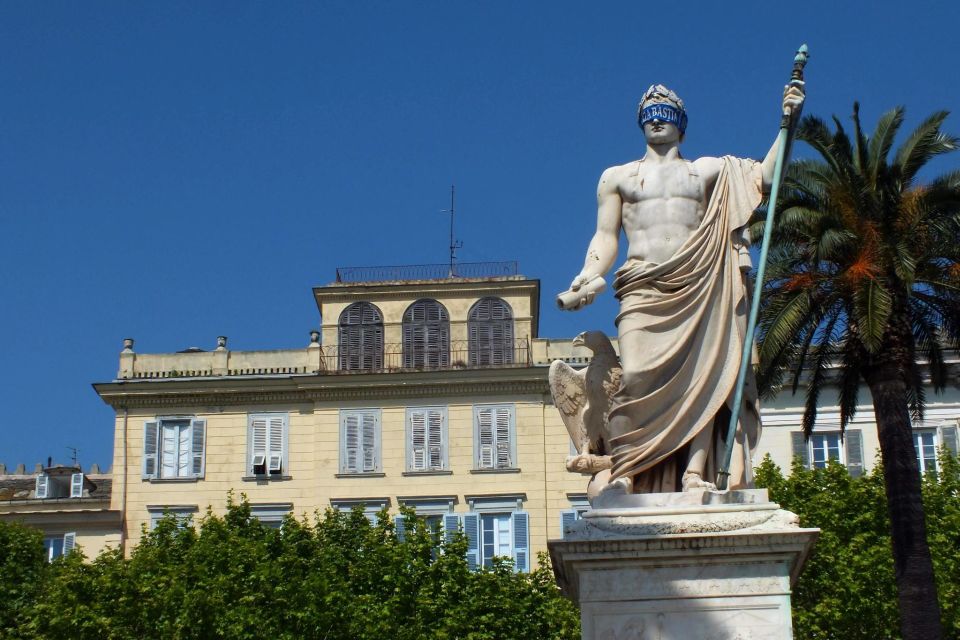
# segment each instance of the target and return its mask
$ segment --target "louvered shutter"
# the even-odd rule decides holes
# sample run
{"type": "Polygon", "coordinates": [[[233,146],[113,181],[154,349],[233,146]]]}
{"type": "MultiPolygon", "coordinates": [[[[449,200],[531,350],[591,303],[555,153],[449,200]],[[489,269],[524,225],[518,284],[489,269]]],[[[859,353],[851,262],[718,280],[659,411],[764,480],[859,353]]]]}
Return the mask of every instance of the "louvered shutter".
{"type": "Polygon", "coordinates": [[[495,450],[494,413],[492,409],[488,407],[483,407],[477,409],[478,464],[478,468],[485,469],[490,469],[494,468],[495,458],[495,450]]]}
{"type": "Polygon", "coordinates": [[[192,460],[192,465],[191,472],[194,477],[203,477],[205,469],[205,457],[204,453],[205,441],[205,419],[192,419],[192,426],[191,450],[192,460]]]}
{"type": "Polygon", "coordinates": [[[71,476],[70,498],[80,498],[83,494],[83,473],[73,473],[71,476]]]}
{"type": "Polygon", "coordinates": [[[371,413],[366,413],[362,415],[362,438],[363,472],[372,472],[376,471],[376,416],[371,413]]]}
{"type": "Polygon", "coordinates": [[[498,407],[493,411],[495,420],[496,450],[496,468],[509,468],[512,466],[511,453],[512,448],[510,438],[510,432],[511,412],[509,408],[505,407],[498,407]]]}
{"type": "Polygon", "coordinates": [[[63,554],[65,555],[71,552],[75,548],[76,542],[76,533],[74,532],[64,533],[63,542],[63,554]]]}
{"type": "Polygon", "coordinates": [[[480,533],[479,514],[475,513],[468,513],[463,515],[463,523],[464,531],[467,541],[467,548],[466,557],[469,571],[474,571],[478,569],[480,558],[480,533]]]}
{"type": "Polygon", "coordinates": [[[397,540],[401,542],[405,542],[405,518],[402,514],[394,517],[395,533],[397,540]]]}
{"type": "Polygon", "coordinates": [[[49,487],[49,478],[46,473],[41,473],[36,477],[35,496],[36,499],[45,499],[48,497],[49,487]]]}
{"type": "Polygon", "coordinates": [[[803,468],[809,468],[810,466],[808,449],[807,446],[806,441],[802,432],[792,432],[791,437],[793,456],[800,457],[803,468]]]}
{"type": "Polygon", "coordinates": [[[529,547],[529,518],[527,513],[522,511],[518,511],[511,514],[513,537],[514,535],[513,547],[515,566],[516,571],[521,572],[529,572],[530,568],[529,547]]]}
{"type": "Polygon", "coordinates": [[[143,467],[142,474],[143,478],[156,478],[158,470],[158,452],[159,426],[157,421],[147,421],[144,425],[143,467]]]}
{"type": "Polygon", "coordinates": [[[268,419],[264,416],[254,416],[251,421],[251,458],[250,462],[251,466],[250,473],[253,474],[257,473],[257,467],[261,467],[266,468],[268,449],[268,419]]]}
{"type": "Polygon", "coordinates": [[[560,515],[561,535],[561,539],[566,538],[569,529],[579,518],[579,513],[575,510],[563,510],[560,515]]]}
{"type": "Polygon", "coordinates": [[[861,430],[857,429],[847,429],[845,434],[846,464],[848,471],[852,477],[858,477],[862,475],[863,471],[863,459],[862,436],[861,430]]]}
{"type": "Polygon", "coordinates": [[[429,410],[427,414],[429,468],[433,470],[438,470],[443,469],[443,445],[442,441],[443,427],[443,412],[439,410],[429,410]]]}
{"type": "Polygon", "coordinates": [[[426,470],[428,458],[427,447],[427,417],[425,411],[411,411],[410,416],[411,448],[411,469],[417,471],[426,470]]]}
{"type": "Polygon", "coordinates": [[[278,415],[268,417],[268,430],[269,434],[268,443],[269,448],[268,461],[268,471],[271,473],[281,473],[283,466],[283,450],[284,428],[285,419],[284,416],[278,415]]]}
{"type": "Polygon", "coordinates": [[[344,415],[344,472],[351,473],[355,473],[361,470],[360,460],[361,452],[361,415],[352,413],[344,415]]]}
{"type": "Polygon", "coordinates": [[[444,538],[446,543],[452,543],[459,529],[460,521],[460,516],[457,514],[446,514],[443,516],[444,538]]]}
{"type": "Polygon", "coordinates": [[[942,444],[952,456],[957,457],[958,453],[958,428],[956,424],[946,424],[941,427],[942,444]]]}

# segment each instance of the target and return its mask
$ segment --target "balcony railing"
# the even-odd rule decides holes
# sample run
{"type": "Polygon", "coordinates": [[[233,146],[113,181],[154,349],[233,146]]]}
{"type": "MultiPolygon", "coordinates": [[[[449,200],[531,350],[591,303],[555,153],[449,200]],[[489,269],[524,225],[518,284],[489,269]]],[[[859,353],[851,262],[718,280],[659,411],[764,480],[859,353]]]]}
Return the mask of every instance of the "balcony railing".
{"type": "Polygon", "coordinates": [[[442,264],[358,267],[337,267],[336,272],[336,283],[351,283],[414,280],[437,280],[459,278],[485,278],[518,276],[518,263],[514,261],[503,261],[501,262],[485,262],[442,264]]]}
{"type": "Polygon", "coordinates": [[[451,341],[449,350],[424,349],[418,352],[405,354],[402,343],[385,344],[381,352],[341,350],[339,345],[313,345],[307,348],[270,351],[236,351],[224,350],[178,353],[152,354],[133,353],[132,349],[121,354],[118,379],[158,379],[237,376],[288,375],[330,375],[384,372],[399,372],[520,367],[532,366],[533,359],[530,342],[523,338],[506,343],[496,343],[471,349],[468,341],[451,341]]]}

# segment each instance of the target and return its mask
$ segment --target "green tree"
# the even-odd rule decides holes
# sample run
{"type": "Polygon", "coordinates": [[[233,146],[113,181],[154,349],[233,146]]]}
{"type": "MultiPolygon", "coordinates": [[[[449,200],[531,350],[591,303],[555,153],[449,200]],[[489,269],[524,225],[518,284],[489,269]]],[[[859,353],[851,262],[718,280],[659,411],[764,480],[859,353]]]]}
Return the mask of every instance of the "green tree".
{"type": "MultiPolygon", "coordinates": [[[[794,632],[797,640],[879,640],[899,638],[899,619],[893,561],[890,551],[890,522],[886,507],[883,473],[878,464],[874,471],[859,478],[852,478],[843,466],[832,462],[826,469],[807,469],[796,459],[787,478],[768,456],[756,470],[757,484],[768,488],[772,500],[800,516],[801,526],[821,528],[821,534],[792,594],[794,632]]],[[[922,483],[928,530],[946,636],[952,640],[960,640],[960,601],[957,597],[960,581],[960,462],[942,452],[937,476],[928,472],[922,483]]]]}
{"type": "Polygon", "coordinates": [[[797,135],[817,152],[820,159],[795,161],[787,177],[780,221],[775,231],[760,323],[760,385],[769,390],[778,390],[790,368],[794,392],[806,371],[809,375],[803,427],[808,436],[815,422],[818,400],[828,381],[838,386],[842,430],[855,413],[861,380],[871,391],[883,461],[885,491],[892,529],[892,546],[903,633],[907,640],[941,638],[936,589],[924,523],[920,478],[912,440],[911,419],[922,416],[925,393],[918,359],[924,358],[934,388],[941,391],[946,381],[943,348],[957,345],[960,334],[960,222],[960,172],[954,171],[923,184],[917,173],[931,158],[956,149],[959,140],[940,131],[947,112],[937,112],[922,122],[888,158],[905,112],[899,107],[883,115],[869,138],[862,132],[857,105],[854,104],[852,141],[836,116],[833,131],[819,118],[807,117],[800,122],[797,135]]]}
{"type": "Polygon", "coordinates": [[[26,608],[32,601],[43,580],[48,567],[44,551],[42,535],[37,531],[19,524],[0,521],[0,637],[5,637],[24,622],[23,617],[26,608]]]}
{"type": "Polygon", "coordinates": [[[466,541],[460,533],[447,541],[408,511],[403,536],[398,536],[386,511],[372,524],[361,511],[318,513],[312,521],[287,518],[281,531],[267,527],[251,516],[249,503],[230,501],[225,516],[207,514],[193,528],[168,517],[145,535],[128,560],[111,551],[86,564],[77,553],[51,565],[50,574],[24,616],[26,621],[12,637],[134,640],[143,638],[210,639],[253,639],[268,636],[282,639],[369,640],[423,640],[579,639],[579,617],[573,604],[561,597],[548,565],[530,574],[515,573],[509,561],[499,562],[491,569],[471,573],[466,566],[466,541]]]}

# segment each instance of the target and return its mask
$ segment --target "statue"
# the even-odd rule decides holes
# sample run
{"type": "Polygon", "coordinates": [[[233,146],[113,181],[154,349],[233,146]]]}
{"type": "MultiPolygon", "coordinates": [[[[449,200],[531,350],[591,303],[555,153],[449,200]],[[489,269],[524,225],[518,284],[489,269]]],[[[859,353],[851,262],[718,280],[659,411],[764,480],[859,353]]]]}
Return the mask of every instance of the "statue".
{"type": "MultiPolygon", "coordinates": [[[[669,88],[655,84],[641,97],[637,116],[648,146],[644,158],[604,170],[598,186],[598,227],[587,251],[584,267],[557,302],[571,311],[590,303],[605,284],[603,277],[616,259],[621,228],[628,242],[627,262],[616,271],[613,286],[620,305],[617,324],[622,375],[600,438],[589,437],[590,447],[568,462],[568,469],[594,472],[590,494],[610,490],[643,493],[716,488],[706,479],[713,477],[725,443],[725,431],[745,338],[748,301],[746,274],[750,267],[746,223],[772,181],[778,148],[776,140],[763,162],[729,157],[686,160],[679,153],[688,120],[683,101],[669,88]],[[604,457],[611,456],[612,469],[604,469],[604,457]]],[[[751,453],[759,439],[760,424],[755,383],[748,378],[736,433],[729,489],[751,486],[751,453]]],[[[798,114],[804,99],[802,81],[785,87],[783,109],[798,114]]],[[[571,410],[569,398],[556,401],[563,415],[571,410]]],[[[597,367],[606,371],[615,366],[603,360],[597,367]]],[[[591,379],[589,367],[583,378],[591,379]]]]}

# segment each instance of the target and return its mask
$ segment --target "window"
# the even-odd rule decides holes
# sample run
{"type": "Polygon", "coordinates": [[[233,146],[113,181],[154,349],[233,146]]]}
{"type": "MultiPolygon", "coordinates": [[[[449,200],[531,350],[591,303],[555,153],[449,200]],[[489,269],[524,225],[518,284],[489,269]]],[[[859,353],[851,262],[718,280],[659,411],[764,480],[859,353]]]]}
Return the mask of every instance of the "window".
{"type": "Polygon", "coordinates": [[[35,487],[35,498],[39,499],[62,498],[82,498],[85,486],[83,473],[51,474],[45,472],[37,475],[35,487]]]}
{"type": "Polygon", "coordinates": [[[249,414],[248,419],[248,436],[247,475],[281,477],[287,474],[288,464],[287,460],[288,442],[288,415],[279,413],[266,413],[262,414],[249,414]]]}
{"type": "Polygon", "coordinates": [[[509,364],[513,362],[513,321],[512,312],[508,304],[500,298],[486,297],[474,304],[468,315],[468,340],[469,362],[471,366],[509,364]]]}
{"type": "MultiPolygon", "coordinates": [[[[431,497],[398,497],[398,502],[405,507],[412,507],[415,511],[417,516],[425,521],[427,528],[435,533],[438,541],[440,532],[445,531],[445,520],[448,515],[454,515],[452,523],[455,531],[459,524],[459,520],[453,512],[457,496],[433,496],[431,497]]],[[[396,535],[401,541],[405,538],[406,522],[403,515],[397,515],[394,519],[396,535]]]]}
{"type": "Polygon", "coordinates": [[[508,469],[516,467],[514,405],[479,405],[474,407],[475,441],[475,469],[508,469]]]}
{"type": "Polygon", "coordinates": [[[281,529],[285,517],[291,512],[293,504],[289,503],[280,503],[276,504],[250,504],[251,516],[268,528],[281,529]]]}
{"type": "Polygon", "coordinates": [[[383,510],[389,508],[390,502],[390,498],[361,498],[357,499],[349,498],[347,499],[330,499],[331,505],[336,511],[350,513],[356,506],[362,506],[364,515],[371,524],[376,524],[378,514],[383,510]]]}
{"type": "Polygon", "coordinates": [[[176,522],[177,526],[182,528],[191,526],[193,517],[198,510],[197,505],[148,505],[147,509],[150,519],[150,530],[154,529],[157,525],[164,517],[169,516],[173,518],[176,522]]]}
{"type": "Polygon", "coordinates": [[[55,559],[63,555],[70,553],[75,547],[76,533],[70,532],[60,536],[56,536],[46,537],[43,543],[48,562],[52,562],[55,559]]]}
{"type": "Polygon", "coordinates": [[[446,308],[435,300],[423,299],[415,302],[408,307],[403,316],[402,338],[403,342],[403,367],[408,368],[433,368],[449,366],[450,358],[449,317],[446,308]]]}
{"type": "Polygon", "coordinates": [[[340,415],[341,431],[341,440],[340,465],[341,473],[347,474],[374,473],[380,471],[380,409],[360,409],[358,410],[343,410],[340,415]]]}
{"type": "Polygon", "coordinates": [[[560,512],[560,532],[561,538],[566,538],[569,528],[577,521],[581,519],[584,513],[590,509],[590,506],[586,494],[568,494],[568,498],[571,508],[560,512]]]}
{"type": "Polygon", "coordinates": [[[792,439],[793,455],[800,458],[804,468],[825,468],[830,460],[846,465],[847,469],[851,476],[858,477],[864,472],[863,457],[862,434],[860,429],[847,429],[843,436],[838,432],[814,432],[807,441],[802,432],[792,432],[792,439]]]}
{"type": "Polygon", "coordinates": [[[935,429],[918,429],[913,432],[914,443],[918,462],[918,466],[921,474],[929,472],[936,475],[938,471],[937,458],[937,433],[935,429]]]}
{"type": "Polygon", "coordinates": [[[812,434],[809,440],[811,451],[812,468],[825,468],[830,460],[842,463],[840,433],[829,433],[827,434],[812,434]]]}
{"type": "Polygon", "coordinates": [[[493,558],[497,556],[513,558],[516,571],[528,572],[530,568],[529,523],[529,514],[521,509],[525,496],[521,495],[467,497],[472,510],[461,516],[461,522],[468,544],[467,559],[470,570],[480,567],[491,567],[493,558]]]}
{"type": "Polygon", "coordinates": [[[143,477],[147,479],[189,479],[203,478],[204,472],[205,420],[187,417],[161,418],[154,421],[146,421],[144,428],[144,438],[143,477]]]}
{"type": "Polygon", "coordinates": [[[342,313],[339,320],[339,369],[347,371],[373,371],[383,369],[384,359],[383,318],[378,308],[367,302],[357,302],[347,307],[342,313]]]}
{"type": "Polygon", "coordinates": [[[438,471],[446,469],[446,432],[447,412],[445,407],[408,408],[406,415],[408,452],[408,470],[412,472],[421,472],[438,471]]]}

